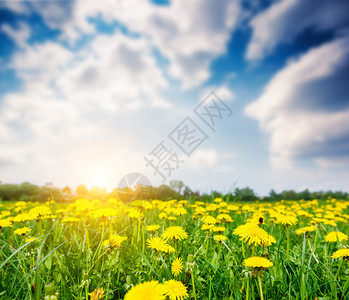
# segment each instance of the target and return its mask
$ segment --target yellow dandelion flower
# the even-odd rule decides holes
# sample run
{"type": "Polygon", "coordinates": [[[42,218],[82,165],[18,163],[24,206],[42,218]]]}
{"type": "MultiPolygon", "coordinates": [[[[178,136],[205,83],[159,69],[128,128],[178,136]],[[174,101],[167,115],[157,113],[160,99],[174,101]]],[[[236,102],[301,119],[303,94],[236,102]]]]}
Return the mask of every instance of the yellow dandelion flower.
{"type": "Polygon", "coordinates": [[[246,259],[243,261],[243,265],[248,266],[246,267],[261,268],[268,268],[273,266],[273,263],[266,258],[257,256],[253,256],[255,257],[250,257],[246,259]]]}
{"type": "Polygon", "coordinates": [[[277,243],[274,237],[270,235],[263,229],[254,223],[247,223],[242,225],[241,225],[234,230],[233,234],[237,235],[239,236],[241,241],[247,242],[249,245],[252,244],[256,245],[269,246],[273,243],[277,243]]]}
{"type": "Polygon", "coordinates": [[[276,217],[276,223],[288,226],[289,225],[293,225],[297,224],[298,220],[296,216],[292,215],[290,215],[278,214],[276,217]]]}
{"type": "Polygon", "coordinates": [[[147,231],[154,232],[160,228],[160,225],[156,224],[157,225],[149,225],[145,227],[146,232],[147,231]]]}
{"type": "Polygon", "coordinates": [[[219,242],[227,240],[227,237],[223,235],[215,235],[214,238],[214,240],[219,241],[219,242]]]}
{"type": "Polygon", "coordinates": [[[169,252],[168,251],[168,245],[165,239],[164,239],[160,237],[154,237],[147,239],[147,243],[148,247],[153,249],[157,251],[169,252]]]}
{"type": "Polygon", "coordinates": [[[163,286],[157,281],[150,281],[142,283],[132,287],[126,294],[124,300],[164,300],[165,298],[163,286]]]}
{"type": "Polygon", "coordinates": [[[225,231],[225,227],[221,226],[215,226],[217,227],[213,227],[212,230],[214,232],[221,232],[225,231]]]}
{"type": "Polygon", "coordinates": [[[188,238],[188,235],[186,231],[180,226],[170,226],[172,227],[168,227],[162,235],[165,240],[180,240],[188,238]]]}
{"type": "Polygon", "coordinates": [[[165,212],[161,212],[160,214],[159,212],[159,219],[163,219],[167,217],[167,214],[165,212]]]}
{"type": "Polygon", "coordinates": [[[36,239],[33,237],[29,238],[28,238],[24,241],[27,243],[34,241],[36,239]]]}
{"type": "Polygon", "coordinates": [[[171,271],[174,276],[177,276],[181,273],[183,269],[183,265],[182,260],[181,258],[176,258],[173,262],[171,266],[171,271]]]}
{"type": "Polygon", "coordinates": [[[349,259],[349,249],[341,249],[337,250],[337,251],[333,253],[331,257],[334,258],[338,258],[349,259]]]}
{"type": "Polygon", "coordinates": [[[1,219],[0,222],[0,229],[6,227],[12,227],[12,222],[8,219],[1,219]]]}
{"type": "Polygon", "coordinates": [[[27,227],[23,227],[23,228],[16,229],[14,232],[15,234],[24,236],[24,235],[32,230],[33,229],[31,229],[27,227]]]}
{"type": "Polygon", "coordinates": [[[103,288],[103,287],[101,288],[97,288],[93,291],[90,294],[89,292],[90,298],[90,300],[95,300],[102,299],[104,293],[103,288]]]}
{"type": "Polygon", "coordinates": [[[167,244],[166,243],[164,252],[169,253],[171,253],[175,251],[175,248],[167,244]]]}
{"type": "Polygon", "coordinates": [[[328,242],[335,242],[339,241],[340,242],[344,240],[348,240],[348,235],[345,234],[341,232],[337,231],[332,231],[325,236],[325,240],[328,242]]]}
{"type": "Polygon", "coordinates": [[[231,219],[230,215],[226,214],[220,214],[217,216],[217,220],[227,222],[233,222],[232,217],[231,219]]]}
{"type": "Polygon", "coordinates": [[[217,223],[217,220],[212,216],[208,215],[204,217],[203,216],[202,220],[204,223],[204,224],[208,225],[212,225],[217,223]]]}
{"type": "Polygon", "coordinates": [[[209,230],[215,227],[215,225],[211,224],[204,224],[203,226],[202,224],[201,230],[209,230]]]}
{"type": "Polygon", "coordinates": [[[296,235],[300,235],[302,234],[311,232],[317,230],[317,227],[313,225],[309,226],[306,226],[302,228],[300,228],[296,230],[295,229],[295,233],[296,235]]]}
{"type": "Polygon", "coordinates": [[[165,293],[169,298],[171,300],[180,300],[185,299],[189,297],[186,286],[181,282],[176,280],[169,280],[164,282],[164,289],[165,293]]]}
{"type": "Polygon", "coordinates": [[[117,235],[111,235],[108,240],[103,241],[102,246],[108,246],[112,248],[116,248],[121,246],[121,245],[127,238],[128,237],[117,235]]]}

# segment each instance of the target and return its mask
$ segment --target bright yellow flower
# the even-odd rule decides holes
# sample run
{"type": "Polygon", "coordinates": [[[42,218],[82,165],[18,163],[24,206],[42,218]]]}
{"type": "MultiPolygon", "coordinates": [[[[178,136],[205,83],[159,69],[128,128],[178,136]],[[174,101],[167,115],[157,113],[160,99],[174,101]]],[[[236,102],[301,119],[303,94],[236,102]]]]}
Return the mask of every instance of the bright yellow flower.
{"type": "Polygon", "coordinates": [[[102,299],[103,297],[104,292],[103,290],[103,286],[102,288],[98,288],[93,291],[94,292],[89,293],[90,297],[90,300],[95,300],[102,299]]]}
{"type": "Polygon", "coordinates": [[[149,225],[145,227],[146,232],[147,231],[154,232],[160,228],[160,225],[156,224],[157,225],[149,225]]]}
{"type": "Polygon", "coordinates": [[[167,251],[169,250],[168,247],[169,246],[166,241],[166,240],[160,237],[154,237],[147,239],[147,243],[148,247],[149,247],[157,251],[169,252],[167,251]]]}
{"type": "Polygon", "coordinates": [[[326,235],[325,240],[328,242],[335,242],[339,241],[340,242],[344,240],[348,240],[348,235],[345,234],[341,232],[337,231],[332,231],[326,235]]]}
{"type": "Polygon", "coordinates": [[[234,230],[233,234],[240,236],[240,240],[247,242],[250,246],[250,244],[266,246],[270,246],[272,243],[276,243],[276,241],[274,237],[270,235],[263,229],[254,223],[248,223],[241,225],[234,230]]]}
{"type": "Polygon", "coordinates": [[[102,246],[108,246],[112,248],[116,248],[121,246],[122,242],[124,242],[127,238],[128,237],[117,235],[111,235],[108,240],[103,241],[102,246]]]}
{"type": "Polygon", "coordinates": [[[15,234],[20,235],[25,235],[26,233],[31,231],[33,229],[31,229],[27,227],[23,227],[23,228],[16,229],[14,232],[15,234]]]}
{"type": "Polygon", "coordinates": [[[223,235],[215,235],[214,238],[214,240],[219,241],[219,242],[227,240],[227,237],[223,235]]]}
{"type": "Polygon", "coordinates": [[[243,265],[248,266],[246,267],[261,268],[268,268],[273,266],[273,263],[266,258],[262,257],[254,256],[255,257],[250,257],[246,259],[243,261],[243,265]]]}
{"type": "Polygon", "coordinates": [[[180,300],[188,298],[189,296],[187,292],[187,288],[186,287],[182,282],[174,280],[169,280],[164,282],[164,289],[165,293],[170,299],[171,300],[180,300]]]}
{"type": "Polygon", "coordinates": [[[162,235],[165,240],[180,240],[188,238],[188,235],[186,231],[180,226],[170,226],[172,227],[168,227],[162,235]]]}
{"type": "Polygon", "coordinates": [[[288,225],[295,225],[298,221],[297,217],[292,215],[290,215],[278,214],[276,217],[276,222],[277,224],[288,225]]]}
{"type": "Polygon", "coordinates": [[[173,262],[171,266],[171,271],[174,276],[177,276],[181,273],[183,269],[183,265],[182,260],[181,258],[176,258],[173,262]]]}
{"type": "Polygon", "coordinates": [[[331,257],[334,258],[338,258],[349,259],[349,249],[341,249],[337,250],[337,251],[333,253],[331,257]]]}
{"type": "Polygon", "coordinates": [[[295,234],[298,235],[299,235],[310,232],[317,230],[317,227],[313,225],[309,226],[306,226],[302,228],[300,228],[296,230],[295,229],[295,234]]]}
{"type": "Polygon", "coordinates": [[[220,214],[217,216],[217,220],[222,221],[229,222],[233,222],[232,217],[231,219],[230,215],[226,214],[220,214]]]}
{"type": "Polygon", "coordinates": [[[141,283],[133,287],[129,290],[125,296],[124,300],[163,300],[165,299],[164,290],[162,285],[160,285],[158,281],[150,281],[142,283],[141,283]]]}
{"type": "Polygon", "coordinates": [[[217,227],[213,227],[212,230],[214,232],[221,232],[225,231],[225,227],[221,226],[215,226],[217,227]]]}
{"type": "Polygon", "coordinates": [[[211,224],[204,224],[203,226],[202,224],[201,230],[209,230],[215,227],[215,225],[211,224]]]}
{"type": "Polygon", "coordinates": [[[0,219],[0,229],[6,227],[12,227],[12,222],[10,220],[6,219],[0,219]]]}

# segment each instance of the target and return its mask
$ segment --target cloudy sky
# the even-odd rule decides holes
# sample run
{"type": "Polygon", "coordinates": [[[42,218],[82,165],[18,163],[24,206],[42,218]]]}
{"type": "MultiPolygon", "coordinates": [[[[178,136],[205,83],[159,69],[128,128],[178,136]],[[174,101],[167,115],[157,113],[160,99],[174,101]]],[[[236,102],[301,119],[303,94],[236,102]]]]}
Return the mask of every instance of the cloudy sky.
{"type": "Polygon", "coordinates": [[[237,187],[251,186],[260,196],[272,189],[349,190],[349,2],[345,0],[294,0],[228,1],[194,0],[152,1],[148,0],[4,1],[0,2],[0,180],[4,183],[19,183],[27,181],[41,185],[51,182],[60,187],[85,184],[89,187],[96,185],[116,186],[123,176],[132,172],[144,173],[154,186],[179,178],[194,190],[227,192],[237,187]]]}

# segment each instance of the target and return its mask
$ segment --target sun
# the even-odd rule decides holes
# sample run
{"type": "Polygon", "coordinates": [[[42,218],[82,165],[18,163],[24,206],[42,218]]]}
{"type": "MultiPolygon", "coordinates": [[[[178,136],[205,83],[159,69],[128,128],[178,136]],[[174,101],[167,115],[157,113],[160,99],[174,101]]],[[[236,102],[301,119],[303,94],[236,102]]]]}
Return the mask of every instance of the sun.
{"type": "Polygon", "coordinates": [[[97,187],[106,188],[108,185],[109,180],[107,174],[108,173],[104,170],[93,170],[95,171],[91,172],[89,183],[90,186],[93,187],[97,187]]]}

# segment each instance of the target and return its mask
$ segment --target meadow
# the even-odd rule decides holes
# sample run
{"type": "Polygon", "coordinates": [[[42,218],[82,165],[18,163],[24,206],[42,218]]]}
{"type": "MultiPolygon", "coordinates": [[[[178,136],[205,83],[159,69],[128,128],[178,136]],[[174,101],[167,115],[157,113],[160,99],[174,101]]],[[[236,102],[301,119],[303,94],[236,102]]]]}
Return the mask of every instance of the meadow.
{"type": "Polygon", "coordinates": [[[349,299],[349,244],[348,240],[349,224],[349,201],[333,199],[326,200],[265,202],[239,203],[211,197],[208,202],[189,200],[150,201],[136,200],[127,205],[115,198],[100,200],[79,199],[69,204],[58,203],[53,200],[44,203],[19,201],[0,203],[0,299],[124,299],[128,300],[195,299],[349,299]]]}

